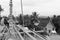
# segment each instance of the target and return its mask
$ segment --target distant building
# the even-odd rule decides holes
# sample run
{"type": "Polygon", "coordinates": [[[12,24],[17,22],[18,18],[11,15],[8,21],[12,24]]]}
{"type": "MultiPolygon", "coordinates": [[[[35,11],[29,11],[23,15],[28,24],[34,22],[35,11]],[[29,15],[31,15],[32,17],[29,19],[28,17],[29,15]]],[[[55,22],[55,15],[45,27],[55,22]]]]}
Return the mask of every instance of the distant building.
{"type": "Polygon", "coordinates": [[[50,20],[49,22],[45,28],[46,32],[50,34],[50,33],[55,32],[56,34],[55,28],[52,22],[50,20]]]}
{"type": "Polygon", "coordinates": [[[39,26],[40,28],[44,29],[49,22],[50,18],[46,17],[48,18],[39,18],[40,21],[39,26]]]}

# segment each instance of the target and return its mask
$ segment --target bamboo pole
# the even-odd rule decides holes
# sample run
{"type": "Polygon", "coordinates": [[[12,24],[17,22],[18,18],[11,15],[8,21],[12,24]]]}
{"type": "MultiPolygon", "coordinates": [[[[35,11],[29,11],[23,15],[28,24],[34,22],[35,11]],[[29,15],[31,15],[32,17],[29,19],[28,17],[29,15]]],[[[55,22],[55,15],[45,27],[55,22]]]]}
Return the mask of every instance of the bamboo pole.
{"type": "Polygon", "coordinates": [[[22,15],[23,25],[24,27],[24,20],[23,9],[23,4],[22,0],[21,1],[21,11],[22,15]]]}
{"type": "Polygon", "coordinates": [[[18,32],[19,31],[15,28],[17,27],[14,27],[15,30],[21,38],[21,40],[25,40],[24,39],[21,34],[22,33],[18,32]]]}
{"type": "Polygon", "coordinates": [[[43,38],[39,35],[34,32],[33,31],[34,34],[43,40],[46,40],[43,38]]]}
{"type": "Polygon", "coordinates": [[[38,40],[35,38],[31,35],[25,30],[23,28],[23,27],[18,26],[19,28],[23,30],[28,36],[34,40],[38,40]]]}

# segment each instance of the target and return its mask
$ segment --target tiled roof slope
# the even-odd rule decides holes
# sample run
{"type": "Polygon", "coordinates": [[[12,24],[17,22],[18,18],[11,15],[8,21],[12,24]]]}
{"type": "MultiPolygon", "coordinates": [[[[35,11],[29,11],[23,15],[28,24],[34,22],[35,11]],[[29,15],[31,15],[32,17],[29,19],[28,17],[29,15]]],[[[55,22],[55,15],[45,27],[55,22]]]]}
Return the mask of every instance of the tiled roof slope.
{"type": "Polygon", "coordinates": [[[39,18],[40,22],[39,26],[46,27],[46,26],[49,22],[50,18],[39,18]]]}

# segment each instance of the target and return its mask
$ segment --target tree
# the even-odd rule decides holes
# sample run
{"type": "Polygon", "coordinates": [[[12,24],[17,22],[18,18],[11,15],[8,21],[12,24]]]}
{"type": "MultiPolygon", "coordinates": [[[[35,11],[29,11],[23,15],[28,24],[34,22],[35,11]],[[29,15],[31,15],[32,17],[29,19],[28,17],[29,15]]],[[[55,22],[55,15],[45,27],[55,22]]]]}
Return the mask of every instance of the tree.
{"type": "Polygon", "coordinates": [[[52,20],[53,23],[56,29],[56,31],[59,35],[60,33],[60,16],[56,16],[58,17],[54,16],[52,20]]]}
{"type": "Polygon", "coordinates": [[[30,24],[30,16],[28,15],[24,15],[24,25],[26,26],[30,24]]]}
{"type": "Polygon", "coordinates": [[[38,30],[39,26],[37,25],[35,25],[35,23],[39,23],[39,21],[38,14],[35,12],[34,11],[30,17],[30,20],[31,24],[29,24],[33,27],[30,28],[34,29],[34,28],[38,30]]]}
{"type": "Polygon", "coordinates": [[[16,18],[20,25],[23,25],[23,17],[22,19],[23,15],[21,14],[17,17],[16,18]]]}

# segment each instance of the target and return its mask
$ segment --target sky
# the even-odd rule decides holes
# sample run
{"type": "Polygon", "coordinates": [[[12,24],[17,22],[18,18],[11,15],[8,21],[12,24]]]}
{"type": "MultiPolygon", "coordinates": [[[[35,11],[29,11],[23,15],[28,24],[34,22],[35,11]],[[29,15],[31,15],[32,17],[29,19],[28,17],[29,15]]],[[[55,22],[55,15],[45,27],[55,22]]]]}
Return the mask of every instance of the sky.
{"type": "MultiPolygon", "coordinates": [[[[26,14],[33,14],[31,13],[36,11],[38,15],[39,14],[41,16],[49,16],[56,15],[60,15],[60,0],[22,0],[23,4],[23,13],[26,14]]],[[[21,14],[21,0],[13,0],[13,15],[15,16],[19,16],[17,15],[21,14]]],[[[2,11],[1,15],[4,16],[8,16],[9,14],[9,1],[11,0],[0,0],[0,5],[2,5],[2,9],[3,7],[4,11],[2,11]]]]}

